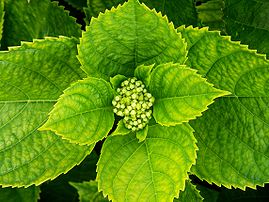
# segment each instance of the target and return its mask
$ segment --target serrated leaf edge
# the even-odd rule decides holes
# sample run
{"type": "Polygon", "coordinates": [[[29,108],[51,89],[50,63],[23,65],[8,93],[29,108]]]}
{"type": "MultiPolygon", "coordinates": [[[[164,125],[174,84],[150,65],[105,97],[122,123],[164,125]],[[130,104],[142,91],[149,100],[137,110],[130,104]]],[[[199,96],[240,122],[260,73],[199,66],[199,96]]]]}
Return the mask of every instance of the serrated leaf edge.
{"type": "MultiPolygon", "coordinates": [[[[59,174],[52,178],[49,178],[45,180],[43,180],[37,183],[32,183],[28,185],[11,184],[1,184],[1,187],[4,188],[10,187],[13,188],[27,188],[33,185],[36,186],[38,186],[45,182],[47,182],[51,181],[55,179],[62,174],[66,174],[68,172],[76,166],[80,164],[86,157],[87,156],[91,153],[94,148],[95,145],[93,145],[91,149],[86,152],[85,151],[85,156],[78,162],[77,162],[69,168],[64,170],[64,171],[59,173],[59,174]]],[[[62,140],[60,139],[56,141],[62,140]]]]}
{"type": "MultiPolygon", "coordinates": [[[[210,32],[209,27],[204,27],[200,28],[198,27],[194,27],[191,25],[187,27],[184,25],[181,26],[176,29],[197,30],[201,30],[206,31],[210,33],[217,33],[219,36],[227,41],[236,45],[240,45],[241,48],[242,46],[243,51],[249,52],[266,61],[269,62],[269,61],[266,57],[266,54],[258,53],[256,49],[250,49],[249,46],[250,45],[242,44],[241,41],[235,41],[231,40],[231,36],[225,36],[221,35],[221,31],[215,30],[211,31],[210,32]]],[[[197,176],[200,180],[205,181],[212,185],[213,184],[219,187],[224,187],[230,189],[234,188],[238,188],[244,191],[245,191],[247,187],[256,190],[257,188],[257,186],[264,187],[265,185],[265,184],[269,183],[269,180],[266,182],[253,185],[236,186],[228,184],[223,184],[219,181],[216,181],[214,182],[205,178],[194,172],[190,172],[193,174],[197,176]]]]}
{"type": "MultiPolygon", "coordinates": [[[[213,84],[207,81],[207,79],[200,74],[199,75],[198,70],[192,68],[186,65],[182,65],[178,63],[168,62],[170,63],[166,63],[159,65],[153,69],[152,74],[158,67],[159,66],[171,64],[172,65],[177,65],[193,72],[202,80],[203,80],[203,82],[207,84],[215,90],[219,92],[219,95],[214,97],[204,108],[199,114],[192,118],[190,118],[187,120],[179,122],[179,123],[177,122],[163,123],[155,117],[154,118],[159,125],[166,126],[174,126],[179,125],[183,123],[188,123],[189,121],[197,119],[197,118],[202,116],[204,111],[208,110],[209,105],[213,104],[216,101],[214,100],[223,96],[231,95],[231,93],[227,91],[222,90],[217,88],[215,88],[213,84]]],[[[153,117],[154,115],[154,104],[153,106],[153,117]]],[[[158,100],[157,98],[155,102],[159,101],[158,100]]]]}
{"type": "MultiPolygon", "coordinates": [[[[78,142],[76,141],[65,137],[56,130],[51,128],[52,127],[46,126],[47,121],[48,121],[51,114],[54,113],[54,109],[55,109],[57,103],[62,100],[65,95],[66,91],[67,91],[78,83],[82,83],[85,79],[95,79],[101,81],[105,81],[110,88],[113,90],[109,82],[108,82],[103,79],[94,77],[88,77],[81,80],[76,81],[72,83],[71,84],[68,88],[67,87],[59,97],[56,102],[53,106],[52,110],[48,113],[48,117],[46,121],[42,126],[37,129],[39,131],[51,131],[53,132],[60,137],[61,137],[61,139],[65,140],[73,144],[76,144],[82,146],[89,146],[93,144],[96,144],[97,142],[102,140],[106,138],[113,127],[113,123],[111,126],[107,134],[101,139],[96,142],[89,143],[89,142],[84,143],[78,142]]],[[[111,104],[111,110],[113,107],[111,102],[111,104]]],[[[111,111],[113,114],[113,115],[115,114],[111,111]]],[[[115,122],[115,117],[114,120],[115,122]]]]}
{"type": "MultiPolygon", "coordinates": [[[[161,12],[157,12],[155,8],[151,9],[148,7],[143,3],[141,3],[137,0],[130,0],[125,2],[122,4],[117,5],[119,6],[114,7],[114,5],[111,9],[107,9],[103,12],[100,12],[98,16],[98,17],[91,17],[90,22],[90,24],[85,27],[85,31],[82,31],[82,35],[80,38],[80,42],[77,46],[78,53],[77,57],[79,61],[81,64],[81,69],[88,75],[85,69],[84,68],[85,64],[83,60],[83,59],[80,58],[80,45],[82,41],[82,39],[84,35],[90,28],[93,21],[98,21],[99,15],[100,16],[105,15],[108,13],[115,13],[117,10],[122,8],[126,6],[127,3],[134,1],[141,6],[146,10],[154,14],[160,18],[165,20],[167,23],[170,30],[174,30],[176,35],[178,35],[179,39],[181,39],[184,45],[185,55],[185,61],[182,63],[185,64],[188,59],[187,57],[188,53],[187,48],[187,43],[181,33],[177,31],[172,21],[170,23],[167,16],[162,14],[161,12]]],[[[98,74],[102,75],[105,77],[107,76],[102,73],[98,72],[98,74]]],[[[138,66],[142,65],[144,64],[141,64],[138,66]]]]}
{"type": "MultiPolygon", "coordinates": [[[[186,182],[189,178],[189,174],[191,171],[192,166],[196,164],[197,154],[197,152],[199,149],[197,145],[197,140],[194,135],[194,130],[188,123],[188,126],[191,130],[192,134],[191,139],[193,140],[193,144],[195,152],[194,160],[193,161],[187,170],[183,179],[185,182],[183,188],[178,190],[176,194],[177,196],[173,198],[179,197],[179,192],[185,190],[185,186],[186,182]]],[[[106,197],[110,200],[114,201],[116,199],[112,196],[109,196],[100,186],[99,179],[100,181],[100,176],[97,171],[98,171],[99,162],[101,162],[98,159],[96,170],[97,175],[95,180],[98,182],[98,192],[102,192],[105,199],[106,197]]],[[[104,154],[104,153],[101,149],[101,153],[99,159],[101,159],[104,154]]],[[[157,124],[155,124],[148,126],[149,128],[159,124],[155,123],[157,124]]],[[[142,142],[139,144],[143,144],[143,143],[147,138],[142,142]]],[[[138,140],[136,137],[135,138],[138,140]]]]}

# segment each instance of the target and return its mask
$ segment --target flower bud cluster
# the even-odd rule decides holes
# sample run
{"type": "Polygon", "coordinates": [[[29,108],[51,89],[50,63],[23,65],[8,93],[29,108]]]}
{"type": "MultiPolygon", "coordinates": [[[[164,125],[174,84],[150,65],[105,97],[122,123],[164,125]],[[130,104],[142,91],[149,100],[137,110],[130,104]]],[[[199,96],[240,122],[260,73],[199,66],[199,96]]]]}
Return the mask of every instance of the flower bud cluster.
{"type": "Polygon", "coordinates": [[[153,105],[155,99],[147,90],[142,82],[138,80],[134,77],[126,80],[121,83],[121,87],[117,89],[117,94],[114,98],[112,102],[114,108],[113,110],[116,115],[123,117],[123,122],[126,128],[133,131],[137,131],[144,128],[148,123],[151,118],[152,114],[151,108],[153,105]]]}

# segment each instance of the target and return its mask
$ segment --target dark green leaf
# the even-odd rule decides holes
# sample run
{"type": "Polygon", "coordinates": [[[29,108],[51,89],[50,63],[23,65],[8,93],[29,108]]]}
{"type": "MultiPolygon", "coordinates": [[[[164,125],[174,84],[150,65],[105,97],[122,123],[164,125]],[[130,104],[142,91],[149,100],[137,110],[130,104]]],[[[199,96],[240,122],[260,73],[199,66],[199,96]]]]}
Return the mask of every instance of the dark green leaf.
{"type": "Polygon", "coordinates": [[[75,19],[69,16],[68,12],[64,11],[63,6],[58,6],[57,2],[52,2],[48,0],[33,0],[29,1],[25,0],[5,0],[5,16],[2,45],[5,49],[8,46],[20,45],[20,41],[31,41],[37,38],[43,38],[46,36],[57,36],[61,35],[68,36],[80,37],[81,33],[80,26],[76,23],[75,19]]]}

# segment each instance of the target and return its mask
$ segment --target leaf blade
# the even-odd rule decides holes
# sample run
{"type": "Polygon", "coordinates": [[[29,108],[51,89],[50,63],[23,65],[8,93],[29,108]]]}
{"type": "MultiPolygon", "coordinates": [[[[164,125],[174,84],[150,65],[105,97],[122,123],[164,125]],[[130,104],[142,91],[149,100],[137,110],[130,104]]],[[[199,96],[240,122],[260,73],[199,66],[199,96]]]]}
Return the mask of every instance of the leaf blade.
{"type": "Polygon", "coordinates": [[[206,28],[200,29],[190,27],[186,28],[178,28],[188,43],[189,55],[189,60],[187,63],[196,69],[213,84],[220,88],[230,91],[232,95],[218,99],[202,117],[190,123],[195,130],[195,136],[197,137],[199,150],[196,164],[193,168],[193,172],[201,179],[205,179],[210,183],[214,183],[218,185],[223,185],[230,188],[231,186],[245,190],[246,187],[254,188],[258,185],[262,186],[269,180],[268,166],[268,148],[266,144],[268,137],[268,85],[265,80],[268,80],[268,70],[269,64],[264,55],[260,55],[237,42],[232,42],[229,37],[222,37],[219,32],[209,32],[206,28]]]}
{"type": "Polygon", "coordinates": [[[43,38],[47,36],[57,37],[60,35],[71,37],[73,36],[78,38],[81,34],[81,30],[79,25],[78,25],[73,17],[70,17],[67,11],[65,11],[63,6],[58,6],[58,2],[52,2],[48,0],[39,1],[37,0],[31,0],[29,3],[25,0],[19,0],[15,1],[9,0],[5,0],[5,12],[6,12],[4,24],[3,37],[2,44],[3,48],[7,48],[9,46],[15,46],[20,45],[20,41],[31,41],[37,38],[43,38]]]}
{"type": "Polygon", "coordinates": [[[229,92],[222,91],[215,88],[193,70],[185,66],[177,64],[168,63],[161,65],[157,66],[153,71],[151,75],[150,86],[150,91],[155,98],[155,102],[153,108],[153,115],[155,119],[158,123],[166,126],[179,124],[190,120],[202,115],[201,113],[206,110],[208,105],[212,103],[214,99],[220,96],[227,95],[229,92]]]}
{"type": "Polygon", "coordinates": [[[68,141],[82,145],[89,145],[97,142],[107,136],[113,125],[114,121],[114,115],[112,108],[113,91],[109,83],[101,79],[88,77],[75,83],[64,91],[64,94],[60,98],[49,115],[49,120],[38,130],[50,130],[55,132],[55,133],[68,141]]]}
{"type": "Polygon", "coordinates": [[[129,2],[105,12],[105,14],[101,14],[98,18],[93,18],[90,25],[83,34],[78,49],[79,55],[78,57],[82,65],[82,69],[89,75],[97,77],[101,77],[107,79],[116,75],[121,74],[125,76],[132,76],[136,67],[141,64],[149,65],[154,63],[158,64],[172,61],[180,63],[185,63],[186,57],[185,44],[180,35],[175,32],[172,23],[168,24],[167,18],[141,4],[136,0],[130,0],[129,2]],[[169,37],[165,38],[163,37],[163,33],[167,33],[169,37]]]}
{"type": "Polygon", "coordinates": [[[187,173],[191,166],[195,161],[195,151],[197,148],[195,145],[195,140],[193,136],[191,127],[187,124],[173,127],[165,127],[158,125],[149,126],[148,134],[146,138],[142,143],[138,143],[135,134],[124,136],[113,136],[108,138],[103,146],[101,156],[97,166],[97,180],[99,184],[99,190],[104,192],[109,198],[115,201],[122,201],[122,199],[127,199],[135,201],[144,200],[151,200],[156,201],[161,200],[172,201],[178,194],[180,190],[184,189],[185,181],[187,177],[187,173]]]}
{"type": "Polygon", "coordinates": [[[1,161],[0,174],[0,184],[4,187],[11,186],[16,187],[29,186],[33,184],[38,185],[50,179],[54,179],[59,175],[68,171],[77,164],[79,164],[91,151],[94,145],[88,146],[78,146],[67,142],[58,137],[54,133],[48,132],[40,132],[36,130],[44,123],[47,118],[47,113],[52,109],[53,105],[64,89],[70,85],[70,83],[79,79],[84,75],[76,58],[77,51],[76,50],[77,40],[64,37],[58,38],[47,38],[44,40],[36,40],[32,43],[23,43],[21,47],[17,47],[13,48],[8,51],[0,53],[0,109],[0,157],[1,161]]]}

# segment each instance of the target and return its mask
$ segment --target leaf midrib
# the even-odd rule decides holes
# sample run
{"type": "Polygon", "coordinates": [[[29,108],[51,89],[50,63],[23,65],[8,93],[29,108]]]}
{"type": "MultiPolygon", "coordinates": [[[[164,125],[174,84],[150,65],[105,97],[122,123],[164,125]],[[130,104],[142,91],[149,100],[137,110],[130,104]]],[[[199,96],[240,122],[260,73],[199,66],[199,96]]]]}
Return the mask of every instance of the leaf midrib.
{"type": "Polygon", "coordinates": [[[202,96],[216,94],[217,96],[217,92],[212,92],[210,93],[196,94],[184,95],[180,96],[166,97],[160,98],[155,101],[159,101],[168,100],[177,99],[182,99],[186,98],[197,97],[202,96]]]}

